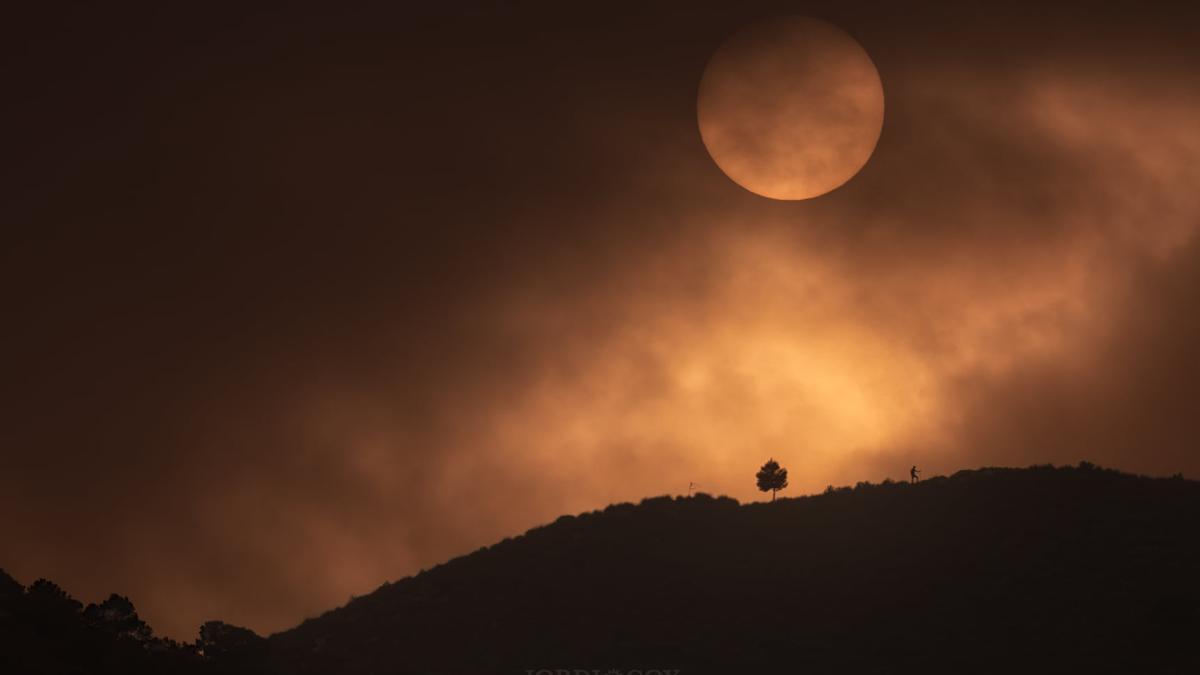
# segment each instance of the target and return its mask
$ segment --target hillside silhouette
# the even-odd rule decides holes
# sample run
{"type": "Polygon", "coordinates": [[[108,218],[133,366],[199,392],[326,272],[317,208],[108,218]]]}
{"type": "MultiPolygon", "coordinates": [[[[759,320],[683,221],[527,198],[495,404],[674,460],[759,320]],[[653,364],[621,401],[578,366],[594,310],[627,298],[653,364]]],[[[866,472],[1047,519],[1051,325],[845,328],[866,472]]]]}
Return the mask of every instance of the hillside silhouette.
{"type": "Polygon", "coordinates": [[[1083,465],[1075,468],[984,469],[921,481],[830,489],[823,495],[743,505],[725,497],[655,498],[559,520],[378,590],[270,639],[275,667],[293,673],[524,673],[528,670],[678,670],[683,673],[848,672],[1197,672],[1200,586],[1200,482],[1137,477],[1083,465]]]}
{"type": "Polygon", "coordinates": [[[384,587],[266,640],[238,627],[210,621],[194,645],[157,639],[121,595],[85,609],[48,581],[25,587],[0,573],[0,671],[13,673],[88,672],[361,674],[390,673],[517,673],[555,671],[722,673],[1200,672],[1200,537],[1200,483],[1176,477],[1151,479],[1084,465],[1069,468],[983,469],[923,480],[828,489],[824,494],[744,505],[723,496],[660,497],[567,517],[384,587]]]}

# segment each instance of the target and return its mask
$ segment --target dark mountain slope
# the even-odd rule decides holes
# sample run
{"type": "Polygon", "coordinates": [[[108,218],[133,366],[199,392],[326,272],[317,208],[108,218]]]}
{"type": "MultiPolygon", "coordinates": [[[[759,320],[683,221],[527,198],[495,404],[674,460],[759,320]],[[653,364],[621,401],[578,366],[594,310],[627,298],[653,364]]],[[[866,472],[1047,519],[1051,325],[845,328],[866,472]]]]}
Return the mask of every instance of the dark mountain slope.
{"type": "Polygon", "coordinates": [[[1083,466],[1076,468],[985,469],[909,484],[861,485],[812,497],[743,505],[722,497],[658,498],[565,518],[378,590],[268,640],[274,670],[298,673],[524,673],[528,670],[680,670],[683,674],[779,672],[1199,672],[1200,483],[1179,479],[1149,479],[1083,466]]]}

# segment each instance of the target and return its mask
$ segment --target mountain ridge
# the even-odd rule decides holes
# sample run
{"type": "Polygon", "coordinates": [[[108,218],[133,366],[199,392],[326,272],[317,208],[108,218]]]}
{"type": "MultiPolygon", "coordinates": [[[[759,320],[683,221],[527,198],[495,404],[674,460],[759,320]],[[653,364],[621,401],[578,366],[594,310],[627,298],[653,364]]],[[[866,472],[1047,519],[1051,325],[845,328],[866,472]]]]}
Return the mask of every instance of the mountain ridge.
{"type": "Polygon", "coordinates": [[[282,672],[524,672],[541,670],[678,669],[684,672],[726,672],[789,663],[816,669],[900,667],[988,669],[972,655],[1014,643],[993,662],[1015,668],[1033,658],[1073,669],[1090,659],[1101,669],[1120,662],[1143,670],[1195,662],[1196,654],[1169,639],[1180,626],[1195,627],[1200,551],[1186,528],[1200,513],[1200,483],[1135,476],[1082,464],[1078,467],[982,468],[910,483],[860,484],[809,496],[743,504],[726,497],[656,497],[559,519],[391,584],[269,638],[274,668],[282,672]]]}
{"type": "Polygon", "coordinates": [[[820,672],[1199,672],[1200,652],[1193,637],[1200,628],[1200,481],[1130,475],[1082,463],[1077,467],[981,468],[915,483],[862,483],[814,495],[743,504],[725,496],[654,497],[560,518],[397,581],[267,638],[219,621],[206,622],[195,644],[156,638],[126,597],[116,595],[85,608],[50,581],[39,580],[27,588],[0,572],[0,671],[19,673],[143,673],[297,675],[392,673],[517,673],[523,675],[673,673],[820,672]]]}

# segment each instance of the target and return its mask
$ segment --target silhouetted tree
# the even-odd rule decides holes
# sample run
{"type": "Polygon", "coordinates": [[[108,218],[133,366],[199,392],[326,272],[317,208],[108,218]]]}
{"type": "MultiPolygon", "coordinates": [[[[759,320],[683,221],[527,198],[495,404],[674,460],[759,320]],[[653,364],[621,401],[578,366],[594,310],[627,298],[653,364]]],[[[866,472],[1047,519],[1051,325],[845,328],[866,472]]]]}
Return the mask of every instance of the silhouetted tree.
{"type": "Polygon", "coordinates": [[[44,622],[58,624],[76,622],[83,605],[70,596],[58,585],[46,579],[38,579],[28,587],[26,597],[26,606],[31,615],[44,622]]]}
{"type": "Polygon", "coordinates": [[[120,638],[130,639],[144,643],[153,637],[151,628],[140,619],[131,601],[126,597],[113,593],[109,598],[99,605],[89,604],[84,611],[84,620],[92,628],[104,631],[120,638]]]}
{"type": "Polygon", "coordinates": [[[67,673],[98,675],[220,675],[236,672],[240,675],[250,675],[255,671],[248,669],[235,670],[201,660],[190,646],[183,646],[173,641],[154,638],[151,628],[140,619],[128,598],[114,594],[102,603],[88,605],[86,609],[56,584],[44,579],[37,580],[26,589],[0,570],[0,673],[19,673],[23,675],[60,675],[67,673]]]}
{"type": "Polygon", "coordinates": [[[788,486],[787,470],[783,468],[772,458],[760,468],[760,470],[756,475],[758,488],[764,492],[770,491],[772,495],[773,502],[777,491],[784,489],[788,486]]]}
{"type": "Polygon", "coordinates": [[[209,621],[200,626],[200,634],[196,646],[206,661],[216,667],[217,672],[226,672],[243,674],[262,671],[265,659],[267,646],[266,640],[249,629],[219,621],[209,621]]]}

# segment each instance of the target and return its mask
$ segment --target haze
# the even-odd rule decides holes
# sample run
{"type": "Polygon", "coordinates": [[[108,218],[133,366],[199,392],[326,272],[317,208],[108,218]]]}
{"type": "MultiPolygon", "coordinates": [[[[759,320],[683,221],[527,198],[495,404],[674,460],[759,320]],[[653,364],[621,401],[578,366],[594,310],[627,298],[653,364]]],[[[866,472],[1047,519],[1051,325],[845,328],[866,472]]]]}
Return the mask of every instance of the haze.
{"type": "Polygon", "coordinates": [[[686,3],[627,16],[536,4],[420,16],[384,3],[357,8],[222,14],[218,10],[69,8],[12,22],[21,35],[6,41],[6,176],[0,446],[0,565],[26,584],[44,575],[85,601],[124,592],[158,632],[189,640],[202,620],[217,618],[271,633],[400,577],[566,514],[700,485],[703,491],[759,500],[752,476],[769,455],[790,469],[789,497],[861,480],[901,479],[915,463],[929,476],[968,467],[1090,461],[1134,472],[1195,474],[1200,374],[1200,150],[1197,9],[1164,4],[1086,5],[881,7],[871,3],[814,3],[801,10],[839,25],[868,49],[886,88],[888,112],[875,154],[853,181],[813,201],[779,203],[741,190],[708,157],[696,127],[696,87],[710,53],[741,25],[781,10],[768,2],[729,10],[686,3]]]}

